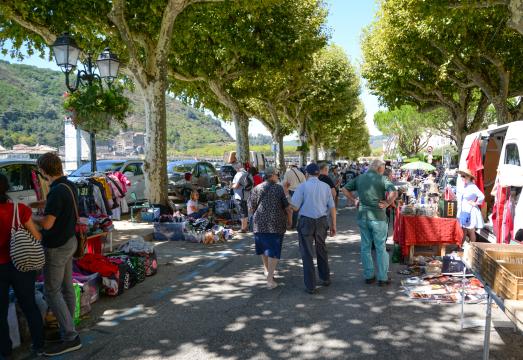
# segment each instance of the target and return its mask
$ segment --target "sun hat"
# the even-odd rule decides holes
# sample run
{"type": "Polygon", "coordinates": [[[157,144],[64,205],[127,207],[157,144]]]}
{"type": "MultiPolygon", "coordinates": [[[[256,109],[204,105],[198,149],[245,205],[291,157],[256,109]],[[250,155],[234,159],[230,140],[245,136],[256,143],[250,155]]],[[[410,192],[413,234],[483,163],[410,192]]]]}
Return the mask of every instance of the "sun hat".
{"type": "Polygon", "coordinates": [[[310,175],[318,175],[320,171],[320,170],[319,166],[315,163],[310,163],[306,168],[306,172],[310,175]]]}
{"type": "Polygon", "coordinates": [[[461,169],[456,172],[460,175],[462,175],[467,176],[473,179],[475,179],[476,176],[472,174],[472,172],[468,169],[461,169]]]}

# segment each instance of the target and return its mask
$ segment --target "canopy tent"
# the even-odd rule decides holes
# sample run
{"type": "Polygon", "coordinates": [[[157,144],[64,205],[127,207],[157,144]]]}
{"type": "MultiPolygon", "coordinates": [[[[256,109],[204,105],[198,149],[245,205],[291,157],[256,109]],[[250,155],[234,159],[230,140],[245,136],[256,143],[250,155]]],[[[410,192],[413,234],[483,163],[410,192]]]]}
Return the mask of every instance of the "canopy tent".
{"type": "Polygon", "coordinates": [[[417,170],[430,171],[434,171],[436,168],[430,164],[425,162],[420,161],[416,161],[416,162],[409,163],[402,166],[401,169],[406,170],[417,170]]]}

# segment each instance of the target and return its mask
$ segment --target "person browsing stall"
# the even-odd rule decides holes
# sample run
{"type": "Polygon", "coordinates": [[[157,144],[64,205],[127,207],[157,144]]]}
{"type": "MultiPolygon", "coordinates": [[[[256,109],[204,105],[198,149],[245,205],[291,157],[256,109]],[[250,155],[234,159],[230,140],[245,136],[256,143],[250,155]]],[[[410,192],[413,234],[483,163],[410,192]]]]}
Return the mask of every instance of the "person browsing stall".
{"type": "Polygon", "coordinates": [[[484,195],[474,182],[475,177],[469,169],[462,169],[457,172],[463,180],[463,186],[459,191],[457,195],[458,207],[457,217],[464,231],[464,238],[468,237],[470,242],[476,242],[476,229],[483,228],[484,224],[480,207],[483,203],[485,197],[484,195]]]}
{"type": "Polygon", "coordinates": [[[235,163],[235,169],[237,172],[233,179],[232,184],[232,188],[234,192],[234,197],[236,205],[240,212],[241,220],[241,228],[240,233],[247,233],[249,229],[248,226],[248,208],[247,203],[252,189],[254,184],[252,177],[246,169],[239,163],[235,163]]]}
{"type": "Polygon", "coordinates": [[[13,288],[16,298],[27,320],[32,340],[32,349],[35,355],[42,353],[44,345],[43,324],[42,317],[35,301],[35,289],[36,271],[19,271],[13,264],[10,254],[11,225],[14,219],[19,219],[24,228],[28,230],[36,240],[41,240],[41,235],[31,219],[32,211],[25,205],[20,203],[16,206],[7,195],[9,188],[8,178],[0,173],[0,224],[3,224],[0,228],[0,359],[7,358],[12,354],[12,343],[8,324],[9,292],[10,287],[13,288]]]}
{"type": "Polygon", "coordinates": [[[50,190],[46,202],[32,203],[33,208],[45,206],[44,217],[34,217],[35,222],[42,227],[43,242],[45,248],[44,289],[47,301],[59,324],[61,336],[56,344],[45,349],[44,356],[56,356],[80,349],[82,345],[73,321],[76,307],[76,298],[73,285],[72,270],[73,256],[77,248],[77,240],[75,234],[76,217],[74,209],[77,205],[77,190],[75,184],[67,180],[63,173],[61,159],[55,153],[46,153],[38,158],[37,163],[40,173],[50,182],[50,190]]]}
{"type": "Polygon", "coordinates": [[[315,246],[319,277],[322,286],[329,286],[331,282],[326,243],[327,232],[330,228],[330,236],[336,236],[336,211],[331,190],[328,185],[318,179],[320,170],[317,164],[311,163],[305,168],[308,175],[307,181],[298,186],[291,200],[291,203],[294,210],[299,212],[298,228],[299,246],[303,264],[305,291],[310,294],[316,293],[316,278],[313,257],[315,246]],[[330,227],[327,216],[330,212],[330,227]]]}
{"type": "Polygon", "coordinates": [[[358,208],[358,225],[360,230],[361,240],[361,259],[363,267],[363,275],[367,284],[373,284],[376,280],[375,271],[371,251],[372,244],[374,244],[376,249],[377,265],[377,278],[379,286],[389,285],[391,281],[388,277],[389,261],[389,257],[386,250],[386,243],[388,232],[388,225],[386,215],[386,208],[392,205],[397,196],[397,192],[395,187],[390,180],[383,175],[385,168],[385,163],[381,160],[375,160],[371,162],[368,171],[352,180],[348,182],[342,190],[345,195],[355,203],[358,208]],[[359,200],[354,196],[353,191],[357,192],[359,196],[359,200]]]}

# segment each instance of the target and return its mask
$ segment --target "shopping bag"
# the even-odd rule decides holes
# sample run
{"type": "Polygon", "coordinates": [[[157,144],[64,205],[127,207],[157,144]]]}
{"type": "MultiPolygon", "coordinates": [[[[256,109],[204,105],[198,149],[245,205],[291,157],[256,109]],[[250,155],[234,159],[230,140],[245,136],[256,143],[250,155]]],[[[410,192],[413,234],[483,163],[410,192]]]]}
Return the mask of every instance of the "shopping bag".
{"type": "Polygon", "coordinates": [[[15,203],[11,230],[10,249],[10,254],[11,260],[16,269],[22,272],[28,272],[42,269],[45,263],[45,256],[43,247],[40,241],[36,240],[33,236],[20,222],[18,203],[15,203]]]}

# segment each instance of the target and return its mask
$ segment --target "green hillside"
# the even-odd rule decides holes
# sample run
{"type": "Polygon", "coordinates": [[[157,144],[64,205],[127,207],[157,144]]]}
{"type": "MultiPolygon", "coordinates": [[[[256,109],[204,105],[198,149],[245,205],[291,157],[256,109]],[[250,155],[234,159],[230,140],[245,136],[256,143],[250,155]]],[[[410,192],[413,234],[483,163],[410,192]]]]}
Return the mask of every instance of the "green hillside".
{"type": "MultiPolygon", "coordinates": [[[[62,97],[65,90],[64,77],[60,72],[25,65],[13,64],[0,60],[0,144],[7,148],[18,143],[23,143],[29,145],[44,144],[56,147],[62,146],[64,142],[63,120],[65,115],[62,105],[62,97]]],[[[192,149],[215,143],[220,144],[233,141],[229,134],[222,128],[219,121],[174,99],[167,97],[167,123],[169,148],[179,150],[192,149]]],[[[144,131],[144,110],[142,102],[138,94],[129,94],[132,105],[127,123],[131,129],[138,131],[144,131]]],[[[112,139],[119,129],[113,129],[111,133],[100,134],[99,138],[112,139]]]]}

